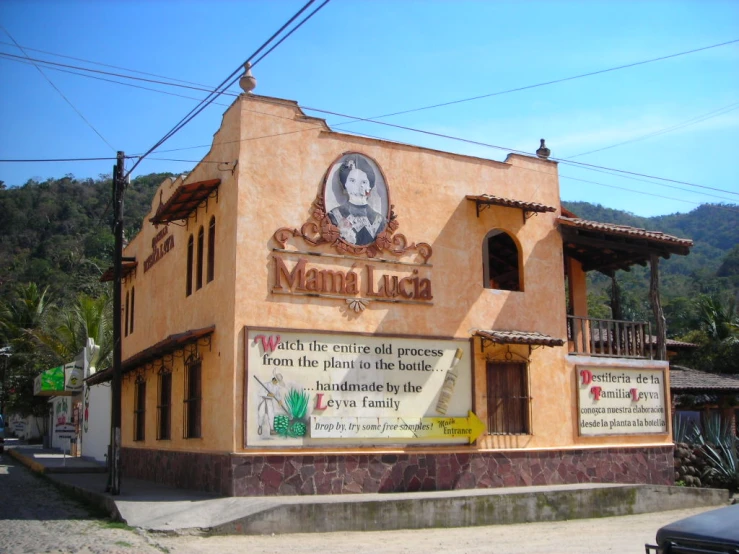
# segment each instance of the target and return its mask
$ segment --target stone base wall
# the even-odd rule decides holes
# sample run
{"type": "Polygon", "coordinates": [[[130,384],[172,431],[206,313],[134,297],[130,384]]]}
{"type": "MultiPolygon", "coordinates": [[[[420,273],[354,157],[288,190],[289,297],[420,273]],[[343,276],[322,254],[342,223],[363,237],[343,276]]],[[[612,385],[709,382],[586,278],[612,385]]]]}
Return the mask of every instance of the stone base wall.
{"type": "Polygon", "coordinates": [[[123,477],[146,480],[178,488],[196,490],[230,496],[232,487],[230,455],[225,453],[221,454],[211,454],[157,450],[121,448],[121,471],[123,477]]]}
{"type": "Polygon", "coordinates": [[[648,448],[614,448],[598,450],[401,454],[258,456],[243,454],[203,454],[122,448],[123,476],[153,481],[181,488],[201,490],[231,496],[257,496],[405,492],[587,483],[608,483],[674,485],[674,459],[672,446],[648,448]]]}

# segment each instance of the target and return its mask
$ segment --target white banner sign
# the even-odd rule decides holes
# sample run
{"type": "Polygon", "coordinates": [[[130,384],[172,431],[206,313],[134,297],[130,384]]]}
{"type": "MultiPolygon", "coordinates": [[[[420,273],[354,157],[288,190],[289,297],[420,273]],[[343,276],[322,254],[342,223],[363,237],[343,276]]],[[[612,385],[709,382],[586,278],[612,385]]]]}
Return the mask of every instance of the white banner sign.
{"type": "Polygon", "coordinates": [[[470,341],[464,340],[442,340],[248,329],[246,336],[247,372],[247,400],[246,415],[247,445],[260,447],[294,445],[420,443],[432,444],[469,443],[481,432],[482,424],[470,415],[472,400],[470,341]]]}
{"type": "Polygon", "coordinates": [[[586,436],[603,435],[620,435],[658,433],[667,433],[667,426],[665,386],[664,370],[658,369],[603,368],[599,367],[577,366],[579,425],[580,435],[586,436]]]}

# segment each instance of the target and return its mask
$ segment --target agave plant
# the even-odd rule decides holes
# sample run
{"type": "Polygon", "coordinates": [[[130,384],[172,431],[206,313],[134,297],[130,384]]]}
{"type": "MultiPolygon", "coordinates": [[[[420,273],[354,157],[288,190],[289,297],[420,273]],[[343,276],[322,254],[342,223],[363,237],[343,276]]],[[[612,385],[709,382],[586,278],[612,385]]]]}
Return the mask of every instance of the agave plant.
{"type": "Polygon", "coordinates": [[[306,415],[308,406],[309,396],[303,389],[299,390],[291,388],[285,398],[285,404],[287,409],[288,415],[277,415],[274,419],[274,427],[277,433],[282,436],[297,437],[305,436],[307,429],[304,419],[306,415]]]}
{"type": "Polygon", "coordinates": [[[700,447],[709,465],[703,476],[734,491],[739,489],[739,456],[737,449],[736,438],[733,434],[729,422],[725,420],[718,414],[713,414],[704,421],[702,428],[694,424],[695,434],[695,441],[700,447]]]}
{"type": "Polygon", "coordinates": [[[690,424],[686,419],[681,416],[679,412],[675,412],[673,415],[673,435],[675,443],[682,443],[691,444],[695,442],[695,426],[690,424]]]}

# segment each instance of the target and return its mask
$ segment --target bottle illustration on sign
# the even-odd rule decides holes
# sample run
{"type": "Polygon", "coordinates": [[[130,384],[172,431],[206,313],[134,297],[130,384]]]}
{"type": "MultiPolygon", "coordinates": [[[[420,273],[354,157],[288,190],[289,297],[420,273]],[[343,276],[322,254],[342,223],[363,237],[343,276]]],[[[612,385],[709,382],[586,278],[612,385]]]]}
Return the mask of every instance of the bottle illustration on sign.
{"type": "Polygon", "coordinates": [[[463,355],[463,350],[459,347],[456,351],[450,367],[446,374],[442,388],[436,407],[436,412],[440,414],[445,415],[459,375],[457,368],[457,366],[463,355]]]}

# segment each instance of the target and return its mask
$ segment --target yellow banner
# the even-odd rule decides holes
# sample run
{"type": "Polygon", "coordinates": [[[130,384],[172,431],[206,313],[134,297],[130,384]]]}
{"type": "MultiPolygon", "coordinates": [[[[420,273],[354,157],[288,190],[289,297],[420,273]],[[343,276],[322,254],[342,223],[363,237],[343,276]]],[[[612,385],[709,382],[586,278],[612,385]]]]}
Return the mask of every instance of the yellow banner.
{"type": "Polygon", "coordinates": [[[313,438],[345,439],[434,439],[439,441],[465,439],[471,444],[485,431],[485,424],[470,410],[467,417],[425,417],[421,418],[385,417],[376,418],[366,417],[332,417],[312,416],[310,434],[313,438]]]}

